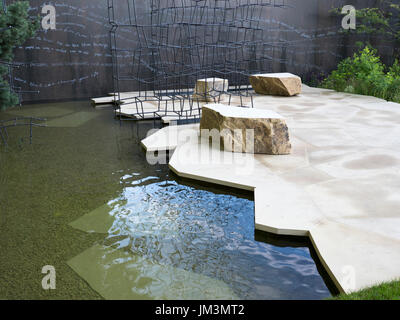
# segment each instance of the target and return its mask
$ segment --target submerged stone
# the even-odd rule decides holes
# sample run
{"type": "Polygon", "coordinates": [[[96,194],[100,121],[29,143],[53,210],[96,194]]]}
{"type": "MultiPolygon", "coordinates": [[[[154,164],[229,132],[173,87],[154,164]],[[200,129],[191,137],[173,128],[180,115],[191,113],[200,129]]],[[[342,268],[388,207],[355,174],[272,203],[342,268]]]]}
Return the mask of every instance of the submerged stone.
{"type": "Polygon", "coordinates": [[[68,224],[72,227],[79,230],[92,233],[107,233],[113,224],[115,219],[112,213],[113,207],[108,204],[106,204],[68,224]]]}
{"type": "Polygon", "coordinates": [[[89,285],[106,299],[117,300],[146,300],[150,299],[161,300],[232,300],[238,298],[230,287],[223,281],[179,268],[168,265],[163,265],[142,257],[131,252],[102,245],[96,245],[68,261],[68,265],[84,279],[89,285]]]}
{"type": "Polygon", "coordinates": [[[93,112],[81,111],[79,112],[74,113],[62,117],[53,119],[47,122],[47,126],[50,127],[67,127],[74,128],[82,126],[88,122],[89,121],[99,116],[99,113],[93,112]]]}
{"type": "Polygon", "coordinates": [[[250,82],[252,86],[256,93],[266,95],[291,96],[297,95],[301,93],[301,89],[302,83],[301,78],[297,76],[290,73],[271,73],[269,74],[259,74],[250,76],[250,82]]]}
{"type": "Polygon", "coordinates": [[[249,108],[232,107],[220,104],[208,104],[203,107],[200,128],[202,138],[206,135],[214,139],[219,138],[222,147],[225,151],[278,155],[290,154],[291,150],[288,127],[284,118],[274,111],[249,108]],[[218,137],[214,136],[215,132],[219,133],[218,137]]]}

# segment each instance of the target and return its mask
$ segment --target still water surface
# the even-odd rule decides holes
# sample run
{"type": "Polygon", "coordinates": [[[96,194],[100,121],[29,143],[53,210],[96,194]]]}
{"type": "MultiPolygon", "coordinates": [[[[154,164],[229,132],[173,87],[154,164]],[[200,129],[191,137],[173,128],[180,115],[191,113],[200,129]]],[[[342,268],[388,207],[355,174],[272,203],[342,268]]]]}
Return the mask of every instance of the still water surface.
{"type": "Polygon", "coordinates": [[[0,298],[127,299],[201,299],[210,298],[233,299],[323,299],[331,295],[319,272],[308,248],[304,243],[275,241],[255,241],[254,204],[250,195],[214,186],[205,186],[182,180],[170,173],[167,166],[150,166],[139,144],[140,139],[154,126],[152,121],[140,124],[126,123],[122,125],[113,119],[111,110],[94,110],[86,101],[29,106],[0,114],[0,120],[23,115],[47,117],[49,127],[34,129],[33,145],[29,145],[26,128],[10,129],[9,147],[0,146],[0,205],[0,248],[2,258],[0,262],[0,298]],[[45,291],[41,289],[41,268],[45,265],[55,265],[57,273],[57,290],[45,291]]]}

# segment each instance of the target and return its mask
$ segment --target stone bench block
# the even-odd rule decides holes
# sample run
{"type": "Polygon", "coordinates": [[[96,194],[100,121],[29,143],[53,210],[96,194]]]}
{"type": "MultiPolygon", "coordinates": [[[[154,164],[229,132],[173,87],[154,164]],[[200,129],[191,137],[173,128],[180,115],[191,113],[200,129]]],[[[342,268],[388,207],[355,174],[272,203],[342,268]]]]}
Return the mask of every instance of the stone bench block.
{"type": "Polygon", "coordinates": [[[197,80],[193,96],[193,99],[204,102],[212,102],[219,101],[226,98],[226,94],[225,96],[224,93],[228,92],[229,84],[228,80],[219,78],[207,78],[205,79],[201,79],[197,80]]]}
{"type": "Polygon", "coordinates": [[[208,135],[210,139],[218,139],[223,150],[234,152],[240,152],[262,154],[281,155],[290,154],[291,150],[291,145],[289,137],[289,131],[285,119],[280,115],[274,111],[249,108],[234,107],[221,104],[208,104],[203,106],[200,126],[201,134],[203,138],[208,135]],[[212,130],[220,135],[217,137],[213,136],[212,130]]]}
{"type": "Polygon", "coordinates": [[[290,73],[271,73],[269,74],[259,74],[250,76],[250,82],[252,86],[256,93],[266,95],[291,96],[297,95],[301,93],[301,89],[302,83],[301,78],[297,76],[290,73]]]}

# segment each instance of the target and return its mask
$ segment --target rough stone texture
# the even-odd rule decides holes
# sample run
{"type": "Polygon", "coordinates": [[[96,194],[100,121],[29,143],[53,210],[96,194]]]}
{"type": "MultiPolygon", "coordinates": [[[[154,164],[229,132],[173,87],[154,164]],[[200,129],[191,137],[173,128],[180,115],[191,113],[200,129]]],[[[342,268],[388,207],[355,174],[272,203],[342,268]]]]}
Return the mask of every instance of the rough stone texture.
{"type": "MultiPolygon", "coordinates": [[[[285,119],[274,111],[247,108],[233,107],[220,104],[210,104],[204,106],[202,110],[202,116],[200,126],[200,130],[208,129],[209,130],[217,129],[220,134],[221,145],[226,151],[252,153],[260,154],[281,155],[291,154],[291,146],[288,129],[285,119]],[[252,133],[249,129],[254,131],[252,133]]],[[[203,132],[200,133],[204,136],[203,132]]]]}
{"type": "Polygon", "coordinates": [[[273,74],[262,74],[254,75],[250,76],[250,82],[252,86],[256,93],[266,95],[291,96],[297,95],[301,93],[301,89],[302,83],[301,78],[295,75],[288,73],[277,73],[273,74]]]}
{"type": "Polygon", "coordinates": [[[227,97],[223,94],[228,91],[229,85],[228,80],[219,78],[207,78],[205,79],[201,79],[197,80],[193,96],[193,99],[200,101],[207,102],[215,102],[223,100],[227,97]]]}

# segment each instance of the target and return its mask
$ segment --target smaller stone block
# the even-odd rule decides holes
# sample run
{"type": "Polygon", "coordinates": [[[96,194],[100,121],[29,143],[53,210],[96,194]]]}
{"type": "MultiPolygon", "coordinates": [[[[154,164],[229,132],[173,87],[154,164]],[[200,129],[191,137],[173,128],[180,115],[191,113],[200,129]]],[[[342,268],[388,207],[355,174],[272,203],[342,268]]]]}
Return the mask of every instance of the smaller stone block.
{"type": "Polygon", "coordinates": [[[252,86],[256,93],[266,95],[290,96],[294,96],[301,93],[302,79],[299,77],[290,73],[271,73],[269,74],[259,74],[250,76],[250,82],[252,86]]]}
{"type": "Polygon", "coordinates": [[[219,78],[208,78],[204,79],[199,79],[196,84],[193,96],[194,100],[205,102],[211,102],[220,101],[226,98],[225,94],[228,90],[229,84],[228,80],[219,78]]]}

